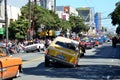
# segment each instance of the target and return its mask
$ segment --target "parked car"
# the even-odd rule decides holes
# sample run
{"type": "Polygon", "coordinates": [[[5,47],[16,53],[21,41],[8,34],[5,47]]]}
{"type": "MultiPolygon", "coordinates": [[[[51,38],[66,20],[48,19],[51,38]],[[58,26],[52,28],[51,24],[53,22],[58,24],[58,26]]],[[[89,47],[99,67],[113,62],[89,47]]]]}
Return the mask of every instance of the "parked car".
{"type": "Polygon", "coordinates": [[[90,49],[88,48],[92,49],[94,47],[94,43],[93,43],[90,41],[86,41],[85,44],[85,48],[90,49]]]}
{"type": "Polygon", "coordinates": [[[99,44],[98,40],[95,38],[90,38],[90,43],[91,41],[94,46],[98,46],[99,44]]]}
{"type": "Polygon", "coordinates": [[[99,44],[99,42],[96,38],[95,40],[95,46],[98,46],[99,44]]]}
{"type": "Polygon", "coordinates": [[[57,62],[64,65],[68,66],[75,67],[78,65],[80,55],[81,55],[79,48],[78,49],[79,42],[68,38],[62,37],[58,36],[60,37],[55,38],[54,40],[49,46],[46,51],[45,58],[45,66],[49,66],[49,64],[56,62],[57,62]]]}
{"type": "Polygon", "coordinates": [[[90,48],[91,50],[95,45],[96,44],[92,41],[88,39],[87,40],[83,39],[81,39],[81,42],[83,42],[83,44],[86,49],[90,48]]]}
{"type": "Polygon", "coordinates": [[[104,43],[103,39],[98,39],[99,44],[102,45],[104,43]]]}
{"type": "Polygon", "coordinates": [[[83,39],[81,39],[80,42],[82,45],[83,46],[85,47],[85,42],[87,42],[83,39]]]}
{"type": "Polygon", "coordinates": [[[5,47],[1,47],[0,45],[0,79],[3,80],[10,79],[11,80],[12,78],[20,76],[20,72],[22,72],[22,59],[21,58],[13,57],[10,55],[9,50],[5,47]]]}
{"type": "Polygon", "coordinates": [[[27,45],[23,47],[25,49],[23,50],[27,52],[27,53],[32,51],[36,51],[40,52],[42,49],[44,51],[45,50],[45,46],[44,43],[36,42],[31,42],[33,41],[29,42],[28,43],[27,45]]]}

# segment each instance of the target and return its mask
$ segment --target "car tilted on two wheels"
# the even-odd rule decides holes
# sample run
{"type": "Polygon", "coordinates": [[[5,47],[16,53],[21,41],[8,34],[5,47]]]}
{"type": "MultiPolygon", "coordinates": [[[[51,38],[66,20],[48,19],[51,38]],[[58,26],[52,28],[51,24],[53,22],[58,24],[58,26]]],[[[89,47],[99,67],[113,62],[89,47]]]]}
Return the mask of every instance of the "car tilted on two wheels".
{"type": "Polygon", "coordinates": [[[49,46],[46,51],[45,58],[45,65],[46,67],[50,65],[52,63],[57,62],[62,64],[65,65],[73,67],[76,67],[78,65],[79,59],[81,55],[79,48],[78,49],[79,42],[68,38],[62,37],[58,37],[54,39],[54,40],[49,46]]]}

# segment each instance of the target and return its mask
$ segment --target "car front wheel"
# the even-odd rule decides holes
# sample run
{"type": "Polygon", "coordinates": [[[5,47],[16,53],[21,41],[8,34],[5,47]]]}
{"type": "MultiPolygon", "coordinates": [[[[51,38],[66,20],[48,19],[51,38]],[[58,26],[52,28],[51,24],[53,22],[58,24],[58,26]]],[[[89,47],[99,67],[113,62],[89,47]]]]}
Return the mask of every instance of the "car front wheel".
{"type": "Polygon", "coordinates": [[[19,77],[20,77],[20,72],[18,68],[15,78],[16,76],[16,78],[19,77]]]}
{"type": "Polygon", "coordinates": [[[38,52],[42,51],[41,50],[40,46],[38,49],[38,52]]]}

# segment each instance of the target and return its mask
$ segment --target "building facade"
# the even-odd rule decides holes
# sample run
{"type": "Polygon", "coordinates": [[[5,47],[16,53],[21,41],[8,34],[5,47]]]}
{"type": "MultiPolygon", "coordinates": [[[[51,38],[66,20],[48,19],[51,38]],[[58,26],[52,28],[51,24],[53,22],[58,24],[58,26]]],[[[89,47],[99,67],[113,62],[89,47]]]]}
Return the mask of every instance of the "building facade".
{"type": "MultiPolygon", "coordinates": [[[[7,5],[7,9],[8,23],[8,28],[9,26],[10,20],[17,20],[19,15],[21,15],[21,13],[20,8],[19,8],[12,6],[7,5]]],[[[5,22],[2,21],[5,21],[5,10],[4,1],[1,1],[0,6],[0,38],[2,39],[5,35],[5,22]]]]}
{"type": "Polygon", "coordinates": [[[94,19],[94,8],[92,7],[79,7],[81,8],[76,8],[77,12],[78,10],[78,15],[83,19],[86,25],[88,25],[89,29],[87,34],[90,36],[93,35],[97,34],[96,33],[96,29],[94,19]]]}
{"type": "Polygon", "coordinates": [[[3,1],[0,1],[0,38],[2,39],[5,34],[5,30],[4,25],[5,27],[4,19],[5,21],[4,12],[4,5],[3,1]]]}
{"type": "Polygon", "coordinates": [[[78,15],[84,20],[85,24],[86,24],[90,27],[93,26],[91,27],[95,27],[94,18],[94,8],[90,7],[82,7],[75,9],[78,11],[78,15]]]}
{"type": "Polygon", "coordinates": [[[64,20],[69,20],[69,15],[71,14],[75,16],[78,16],[78,13],[75,8],[74,8],[70,6],[56,6],[56,13],[58,14],[59,18],[63,19],[64,20]]]}
{"type": "Polygon", "coordinates": [[[98,11],[95,15],[95,16],[94,20],[95,18],[94,22],[95,20],[95,26],[98,33],[102,28],[101,23],[101,13],[99,12],[98,11]]]}
{"type": "Polygon", "coordinates": [[[56,7],[56,0],[39,0],[40,4],[40,6],[41,6],[46,9],[55,11],[56,7]]]}

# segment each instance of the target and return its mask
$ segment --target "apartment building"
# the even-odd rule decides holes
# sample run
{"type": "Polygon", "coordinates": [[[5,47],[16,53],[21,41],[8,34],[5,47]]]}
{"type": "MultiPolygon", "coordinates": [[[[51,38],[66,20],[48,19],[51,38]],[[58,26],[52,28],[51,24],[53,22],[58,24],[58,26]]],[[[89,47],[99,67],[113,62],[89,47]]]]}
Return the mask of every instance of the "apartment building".
{"type": "Polygon", "coordinates": [[[74,8],[70,6],[56,6],[56,13],[58,14],[59,18],[63,19],[64,20],[69,20],[69,15],[71,14],[75,16],[78,16],[78,13],[75,8],[74,8]]]}
{"type": "MultiPolygon", "coordinates": [[[[8,23],[8,28],[9,26],[10,20],[17,20],[18,19],[18,15],[21,15],[20,8],[15,7],[10,5],[7,5],[7,9],[8,23]]],[[[4,24],[5,18],[5,10],[4,1],[1,1],[0,4],[0,38],[3,38],[5,35],[5,22],[4,24]]]]}

